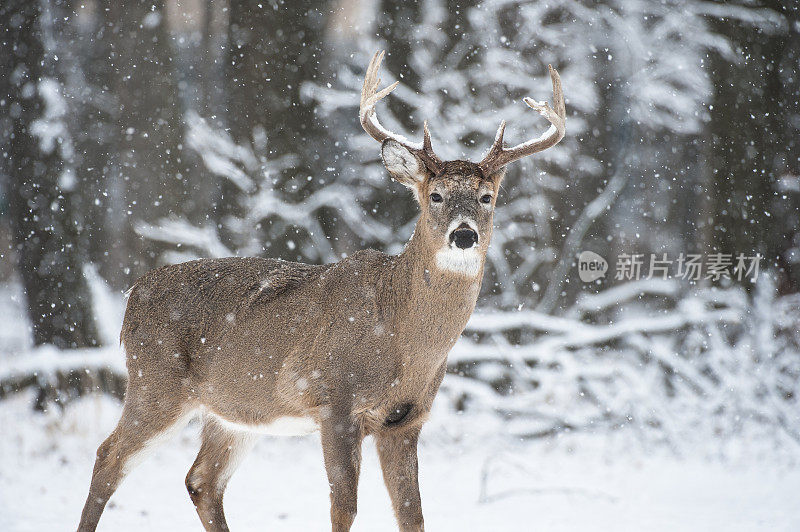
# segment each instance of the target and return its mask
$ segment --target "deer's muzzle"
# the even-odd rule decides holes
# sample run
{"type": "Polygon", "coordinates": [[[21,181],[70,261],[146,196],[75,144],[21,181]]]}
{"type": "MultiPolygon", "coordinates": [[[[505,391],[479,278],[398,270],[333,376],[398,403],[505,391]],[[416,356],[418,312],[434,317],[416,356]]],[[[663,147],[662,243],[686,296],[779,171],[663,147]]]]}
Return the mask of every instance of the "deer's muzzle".
{"type": "Polygon", "coordinates": [[[467,223],[463,223],[450,233],[449,237],[450,243],[461,249],[467,249],[477,245],[479,237],[477,232],[470,227],[467,223]]]}

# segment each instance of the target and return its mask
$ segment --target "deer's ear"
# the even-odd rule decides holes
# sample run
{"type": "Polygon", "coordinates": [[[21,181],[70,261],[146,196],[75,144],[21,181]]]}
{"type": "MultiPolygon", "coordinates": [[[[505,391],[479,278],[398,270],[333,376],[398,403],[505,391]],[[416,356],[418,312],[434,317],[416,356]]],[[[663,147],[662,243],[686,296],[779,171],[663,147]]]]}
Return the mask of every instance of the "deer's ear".
{"type": "Polygon", "coordinates": [[[389,138],[383,142],[381,152],[383,163],[391,176],[405,186],[414,188],[426,178],[427,172],[424,162],[401,143],[393,139],[389,138]]]}

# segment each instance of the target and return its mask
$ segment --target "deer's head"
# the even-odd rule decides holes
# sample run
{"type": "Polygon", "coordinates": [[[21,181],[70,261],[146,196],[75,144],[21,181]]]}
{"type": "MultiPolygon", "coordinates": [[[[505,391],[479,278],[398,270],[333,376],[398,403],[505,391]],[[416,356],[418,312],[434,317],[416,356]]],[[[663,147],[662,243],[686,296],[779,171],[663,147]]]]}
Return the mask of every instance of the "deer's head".
{"type": "Polygon", "coordinates": [[[398,81],[378,92],[379,80],[376,76],[385,53],[379,51],[373,57],[367,69],[362,90],[359,117],[364,130],[382,144],[382,161],[392,177],[412,190],[420,206],[421,214],[416,231],[436,249],[436,261],[439,268],[470,276],[479,274],[492,232],[493,214],[499,189],[507,164],[521,158],[554,146],[562,139],[565,133],[565,107],[559,74],[549,66],[554,92],[554,110],[547,103],[525,98],[525,103],[549,120],[551,128],[539,137],[510,148],[503,148],[504,121],[500,124],[492,147],[479,163],[461,160],[443,161],[434,153],[428,128],[425,122],[423,142],[419,144],[386,130],[379,122],[375,114],[375,104],[396,88],[398,81]]]}

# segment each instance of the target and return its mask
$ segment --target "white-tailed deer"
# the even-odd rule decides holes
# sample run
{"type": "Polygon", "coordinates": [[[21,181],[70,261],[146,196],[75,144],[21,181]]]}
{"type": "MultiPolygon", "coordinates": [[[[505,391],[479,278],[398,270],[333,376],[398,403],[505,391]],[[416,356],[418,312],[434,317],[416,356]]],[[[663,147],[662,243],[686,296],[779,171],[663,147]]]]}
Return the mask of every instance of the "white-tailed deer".
{"type": "Polygon", "coordinates": [[[558,73],[550,67],[555,107],[526,98],[525,102],[552,123],[545,135],[508,149],[503,147],[504,122],[500,125],[493,145],[481,163],[440,160],[433,152],[426,123],[423,142],[416,145],[382,127],[375,115],[375,105],[395,87],[396,83],[378,92],[377,73],[384,53],[376,53],[367,69],[361,97],[359,118],[365,131],[382,144],[382,160],[392,177],[413,190],[421,211],[414,233],[401,255],[393,256],[365,249],[335,264],[310,265],[259,258],[202,259],[152,270],[131,288],[121,334],[126,353],[129,378],[122,416],[114,432],[99,446],[89,493],[78,530],[93,531],[111,494],[145,452],[201,412],[203,421],[201,449],[186,478],[186,486],[206,531],[228,530],[222,504],[226,483],[259,434],[295,434],[319,430],[330,488],[332,529],[347,532],[355,517],[361,443],[365,436],[374,435],[384,477],[401,530],[424,530],[418,485],[417,438],[445,373],[447,355],[467,324],[478,297],[498,191],[507,163],[556,145],[565,134],[565,106],[558,73]]]}

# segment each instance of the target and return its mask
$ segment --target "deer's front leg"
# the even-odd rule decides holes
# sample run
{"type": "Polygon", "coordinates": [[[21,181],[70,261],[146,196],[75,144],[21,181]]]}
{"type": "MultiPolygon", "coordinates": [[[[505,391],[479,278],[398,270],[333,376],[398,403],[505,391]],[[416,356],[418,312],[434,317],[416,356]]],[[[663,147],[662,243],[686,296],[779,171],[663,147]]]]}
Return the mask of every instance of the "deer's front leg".
{"type": "Polygon", "coordinates": [[[333,413],[320,427],[325,465],[330,487],[332,531],[337,532],[348,532],[356,515],[357,507],[357,490],[361,456],[361,444],[363,437],[361,429],[348,412],[333,413]]]}
{"type": "Polygon", "coordinates": [[[376,435],[376,444],[383,472],[385,483],[389,492],[400,529],[404,532],[422,532],[424,528],[418,482],[418,472],[417,445],[420,427],[410,427],[404,430],[389,430],[376,435]]]}

